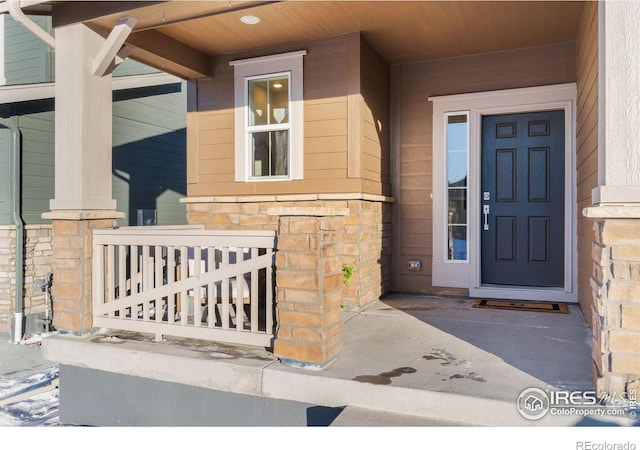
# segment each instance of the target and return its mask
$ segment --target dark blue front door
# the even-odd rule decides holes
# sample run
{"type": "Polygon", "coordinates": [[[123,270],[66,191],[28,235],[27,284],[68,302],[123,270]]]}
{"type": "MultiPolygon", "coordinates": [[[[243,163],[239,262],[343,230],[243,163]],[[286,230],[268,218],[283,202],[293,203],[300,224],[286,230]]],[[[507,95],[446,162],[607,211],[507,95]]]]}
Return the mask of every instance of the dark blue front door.
{"type": "Polygon", "coordinates": [[[481,234],[481,275],[483,284],[547,287],[562,287],[564,283],[564,262],[565,140],[564,111],[546,111],[530,113],[484,116],[482,121],[481,234]]]}

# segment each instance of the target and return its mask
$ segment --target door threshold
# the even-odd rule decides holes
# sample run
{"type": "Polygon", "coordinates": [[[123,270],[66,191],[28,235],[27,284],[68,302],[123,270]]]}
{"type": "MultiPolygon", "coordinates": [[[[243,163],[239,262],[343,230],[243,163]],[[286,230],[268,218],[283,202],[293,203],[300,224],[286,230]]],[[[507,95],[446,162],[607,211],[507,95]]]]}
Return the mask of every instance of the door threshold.
{"type": "Polygon", "coordinates": [[[578,303],[577,294],[574,292],[568,292],[562,288],[549,288],[539,287],[517,286],[483,285],[480,287],[468,289],[471,297],[498,299],[508,299],[526,301],[549,302],[578,303]]]}

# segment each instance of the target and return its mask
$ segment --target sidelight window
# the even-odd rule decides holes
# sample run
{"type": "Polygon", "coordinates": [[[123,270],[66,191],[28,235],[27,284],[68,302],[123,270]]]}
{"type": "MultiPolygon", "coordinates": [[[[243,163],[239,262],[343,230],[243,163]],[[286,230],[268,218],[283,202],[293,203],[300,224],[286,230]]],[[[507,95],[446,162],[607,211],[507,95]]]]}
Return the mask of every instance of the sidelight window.
{"type": "Polygon", "coordinates": [[[468,216],[467,212],[468,198],[468,184],[469,126],[468,113],[446,113],[446,133],[445,138],[446,160],[447,198],[447,261],[466,261],[468,253],[468,216]]]}

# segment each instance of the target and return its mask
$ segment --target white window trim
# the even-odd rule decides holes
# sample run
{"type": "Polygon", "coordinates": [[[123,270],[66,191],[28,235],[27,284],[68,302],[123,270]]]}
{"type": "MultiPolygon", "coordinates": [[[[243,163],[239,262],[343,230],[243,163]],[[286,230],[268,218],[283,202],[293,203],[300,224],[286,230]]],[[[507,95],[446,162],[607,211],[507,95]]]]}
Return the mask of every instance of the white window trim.
{"type": "Polygon", "coordinates": [[[234,67],[235,123],[235,182],[255,182],[296,180],[303,179],[303,143],[304,133],[303,126],[304,122],[303,111],[303,56],[307,54],[306,50],[232,61],[228,63],[234,67]],[[249,146],[247,136],[248,98],[247,79],[262,76],[266,77],[283,72],[290,73],[290,136],[289,173],[288,177],[261,177],[257,178],[251,176],[249,146]]]}
{"type": "Polygon", "coordinates": [[[432,281],[434,286],[468,288],[470,296],[530,300],[577,302],[577,260],[576,241],[577,225],[575,175],[576,83],[436,97],[429,98],[433,103],[433,236],[432,281]],[[480,162],[481,123],[482,115],[532,112],[562,108],[565,112],[565,194],[565,279],[563,288],[542,288],[509,286],[503,287],[485,287],[481,285],[480,244],[480,220],[474,220],[480,217],[480,162]],[[446,199],[445,113],[469,111],[468,251],[468,261],[452,263],[446,260],[446,224],[446,199]]]}

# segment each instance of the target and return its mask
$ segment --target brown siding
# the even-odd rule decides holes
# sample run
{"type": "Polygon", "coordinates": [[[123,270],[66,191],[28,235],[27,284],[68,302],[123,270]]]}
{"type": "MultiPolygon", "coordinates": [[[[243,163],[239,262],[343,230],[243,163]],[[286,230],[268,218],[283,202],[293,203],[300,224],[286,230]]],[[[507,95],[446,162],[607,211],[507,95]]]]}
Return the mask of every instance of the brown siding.
{"type": "Polygon", "coordinates": [[[393,127],[395,152],[393,164],[395,181],[393,195],[397,201],[394,212],[394,259],[393,289],[431,293],[447,293],[464,292],[433,287],[431,279],[432,239],[432,107],[427,97],[434,96],[563,83],[576,81],[575,42],[563,44],[426,62],[394,66],[392,71],[393,127]],[[410,272],[406,269],[408,261],[414,259],[422,261],[423,269],[419,272],[410,272]]]}
{"type": "Polygon", "coordinates": [[[361,46],[359,33],[334,38],[276,47],[248,53],[228,55],[217,59],[214,66],[214,79],[198,81],[197,112],[191,114],[189,138],[189,161],[188,196],[303,194],[357,192],[377,194],[390,192],[388,173],[388,67],[366,43],[361,46]],[[307,51],[304,61],[304,180],[285,182],[238,183],[234,182],[234,73],[229,60],[301,50],[307,51]],[[355,156],[361,169],[355,177],[348,177],[349,166],[355,156]],[[348,122],[353,116],[361,117],[362,125],[355,127],[348,122]],[[379,133],[372,129],[377,121],[383,124],[385,132],[379,133]],[[350,61],[359,59],[362,50],[364,67],[353,65],[350,61]],[[348,148],[354,140],[358,143],[357,156],[348,148]],[[368,72],[361,77],[364,92],[360,92],[361,70],[368,72]],[[353,104],[353,98],[365,99],[353,104]],[[386,91],[380,87],[386,84],[386,91]]]}
{"type": "Polygon", "coordinates": [[[590,283],[592,267],[593,220],[583,217],[582,210],[586,207],[592,206],[591,197],[591,190],[597,186],[598,168],[598,9],[596,1],[586,4],[581,20],[577,42],[577,88],[578,86],[576,139],[577,155],[576,159],[577,177],[578,256],[578,295],[581,307],[587,319],[587,323],[591,323],[591,309],[592,299],[590,283]]]}
{"type": "Polygon", "coordinates": [[[362,39],[361,44],[361,69],[360,73],[362,98],[363,102],[361,118],[362,123],[361,166],[361,177],[378,186],[375,192],[366,191],[373,194],[390,195],[391,190],[389,170],[390,170],[389,87],[390,74],[388,64],[362,39]]]}

